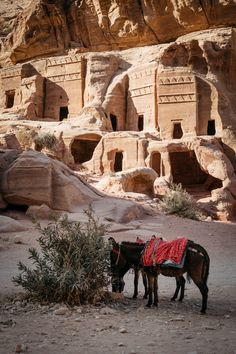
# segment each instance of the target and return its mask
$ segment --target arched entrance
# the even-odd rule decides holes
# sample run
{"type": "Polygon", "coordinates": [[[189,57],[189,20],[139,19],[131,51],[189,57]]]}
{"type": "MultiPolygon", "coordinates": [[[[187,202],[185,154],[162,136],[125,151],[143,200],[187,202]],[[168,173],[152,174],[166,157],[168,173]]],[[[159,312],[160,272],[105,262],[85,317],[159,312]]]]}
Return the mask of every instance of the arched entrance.
{"type": "Polygon", "coordinates": [[[93,153],[101,138],[102,137],[96,134],[86,134],[75,138],[72,144],[71,145],[71,153],[73,157],[76,164],[80,164],[84,162],[88,161],[92,158],[93,154],[93,153]]]}

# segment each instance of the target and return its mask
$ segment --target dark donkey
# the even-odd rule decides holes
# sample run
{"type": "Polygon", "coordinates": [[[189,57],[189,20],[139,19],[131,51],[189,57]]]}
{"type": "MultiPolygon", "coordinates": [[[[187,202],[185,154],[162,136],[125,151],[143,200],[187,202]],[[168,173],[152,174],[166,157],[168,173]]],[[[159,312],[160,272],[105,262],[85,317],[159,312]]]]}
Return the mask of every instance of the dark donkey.
{"type": "MultiPolygon", "coordinates": [[[[145,292],[143,298],[148,298],[147,276],[143,269],[141,256],[143,252],[146,245],[145,243],[141,244],[134,242],[127,242],[125,241],[120,244],[115,241],[114,238],[110,237],[109,240],[113,248],[112,249],[110,255],[112,278],[112,292],[122,292],[124,288],[124,283],[123,278],[126,273],[132,268],[134,269],[134,291],[133,298],[136,299],[138,294],[138,284],[140,272],[141,270],[145,292]]],[[[180,276],[176,276],[176,289],[171,301],[175,301],[178,296],[180,288],[181,289],[179,301],[182,301],[184,297],[185,283],[185,279],[182,275],[180,276]]]]}
{"type": "MultiPolygon", "coordinates": [[[[183,268],[163,267],[159,265],[150,267],[144,267],[148,278],[148,291],[149,297],[147,305],[149,308],[153,303],[154,307],[158,305],[158,292],[157,278],[160,273],[166,276],[175,277],[177,286],[174,295],[170,300],[175,300],[177,297],[181,287],[180,302],[184,297],[185,280],[182,274],[187,273],[192,279],[199,289],[202,295],[202,305],[201,312],[205,313],[207,305],[208,290],[207,281],[209,272],[210,260],[207,252],[201,245],[189,240],[184,264],[183,268]],[[154,303],[152,299],[153,291],[154,293],[154,303]]],[[[110,238],[112,240],[113,248],[111,252],[111,267],[113,279],[117,279],[122,280],[124,275],[131,267],[133,263],[132,263],[135,259],[135,263],[140,265],[143,251],[145,246],[130,242],[123,242],[119,245],[114,239],[110,238]]],[[[136,292],[137,294],[137,287],[136,292]]]]}
{"type": "Polygon", "coordinates": [[[124,288],[124,283],[123,278],[126,273],[132,268],[134,269],[134,290],[133,299],[136,299],[138,294],[138,284],[140,272],[142,273],[143,282],[145,290],[144,297],[145,298],[149,297],[148,296],[147,277],[140,263],[141,259],[141,255],[144,249],[145,244],[139,244],[132,242],[123,242],[120,244],[115,241],[111,236],[108,241],[112,244],[112,249],[110,253],[111,268],[112,278],[112,292],[122,292],[124,288]]]}

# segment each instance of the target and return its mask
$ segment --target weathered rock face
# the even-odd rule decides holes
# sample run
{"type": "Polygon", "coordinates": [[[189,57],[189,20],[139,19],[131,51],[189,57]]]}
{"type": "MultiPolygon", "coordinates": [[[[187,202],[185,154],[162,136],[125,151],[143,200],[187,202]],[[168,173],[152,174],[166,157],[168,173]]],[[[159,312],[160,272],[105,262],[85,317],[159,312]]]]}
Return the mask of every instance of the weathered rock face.
{"type": "Polygon", "coordinates": [[[52,209],[72,211],[76,209],[76,206],[83,203],[87,204],[92,201],[100,198],[99,194],[94,191],[81,179],[75,176],[69,168],[60,162],[53,160],[40,153],[32,151],[28,151],[21,154],[4,172],[2,178],[2,193],[4,200],[8,203],[18,205],[37,205],[46,204],[52,209]]]}
{"type": "MultiPolygon", "coordinates": [[[[213,27],[235,25],[236,4],[234,0],[228,1],[220,0],[213,3],[206,0],[202,1],[194,0],[181,1],[171,0],[162,1],[130,0],[123,1],[99,0],[72,1],[64,0],[49,1],[45,0],[33,0],[28,7],[24,7],[8,30],[9,32],[14,26],[14,31],[10,32],[3,44],[4,52],[8,51],[11,59],[14,63],[22,61],[38,56],[51,53],[59,54],[70,48],[77,48],[81,50],[92,50],[96,51],[120,49],[167,42],[187,33],[213,27]]],[[[3,16],[2,21],[4,29],[6,27],[3,16]]],[[[7,31],[2,33],[6,35],[7,31]]]]}

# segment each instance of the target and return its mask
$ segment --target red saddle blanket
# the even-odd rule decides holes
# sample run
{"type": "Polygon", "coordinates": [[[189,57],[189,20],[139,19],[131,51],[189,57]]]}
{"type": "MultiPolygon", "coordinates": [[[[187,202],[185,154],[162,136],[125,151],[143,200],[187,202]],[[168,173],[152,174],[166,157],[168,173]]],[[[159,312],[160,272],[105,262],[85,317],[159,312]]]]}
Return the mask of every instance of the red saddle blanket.
{"type": "Polygon", "coordinates": [[[150,240],[145,249],[143,256],[143,262],[144,266],[152,266],[158,264],[162,264],[166,261],[170,261],[174,264],[180,264],[185,251],[188,240],[187,238],[179,238],[175,240],[171,241],[164,241],[160,238],[150,240]]]}

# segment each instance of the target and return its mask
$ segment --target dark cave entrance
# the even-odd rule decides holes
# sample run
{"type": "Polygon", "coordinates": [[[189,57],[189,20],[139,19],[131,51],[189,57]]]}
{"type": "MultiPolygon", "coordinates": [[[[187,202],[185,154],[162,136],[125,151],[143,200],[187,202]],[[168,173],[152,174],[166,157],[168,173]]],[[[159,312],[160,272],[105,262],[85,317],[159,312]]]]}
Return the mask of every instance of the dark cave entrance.
{"type": "Polygon", "coordinates": [[[194,189],[198,189],[210,191],[216,188],[222,187],[222,181],[219,180],[209,175],[201,169],[196,157],[195,152],[191,150],[191,151],[174,152],[170,152],[171,169],[174,183],[180,183],[188,190],[194,189]]]}
{"type": "Polygon", "coordinates": [[[111,114],[110,113],[110,118],[113,131],[117,131],[117,117],[115,115],[111,114]]]}
{"type": "Polygon", "coordinates": [[[144,129],[144,116],[143,115],[139,115],[138,118],[138,130],[141,131],[144,129]]]}
{"type": "Polygon", "coordinates": [[[116,152],[115,157],[114,167],[114,171],[117,172],[122,171],[123,167],[123,152],[116,152]]]}
{"type": "Polygon", "coordinates": [[[10,91],[6,91],[6,108],[12,108],[14,106],[15,90],[8,90],[10,91]]]}
{"type": "Polygon", "coordinates": [[[61,122],[62,120],[67,118],[69,113],[68,108],[67,106],[62,106],[64,107],[60,107],[60,116],[59,118],[61,122]]]}
{"type": "Polygon", "coordinates": [[[181,128],[181,123],[174,123],[173,130],[173,139],[181,139],[183,135],[182,126],[181,128]]]}
{"type": "Polygon", "coordinates": [[[93,154],[93,153],[101,138],[100,136],[94,135],[95,136],[89,135],[91,136],[86,136],[75,138],[71,146],[71,153],[73,157],[76,164],[81,164],[88,161],[92,158],[93,154]]]}
{"type": "Polygon", "coordinates": [[[157,173],[159,177],[161,174],[161,154],[158,152],[153,152],[151,156],[151,166],[157,173]]]}
{"type": "Polygon", "coordinates": [[[212,135],[214,136],[216,132],[215,127],[215,120],[209,120],[208,122],[207,131],[207,135],[212,135]]]}

